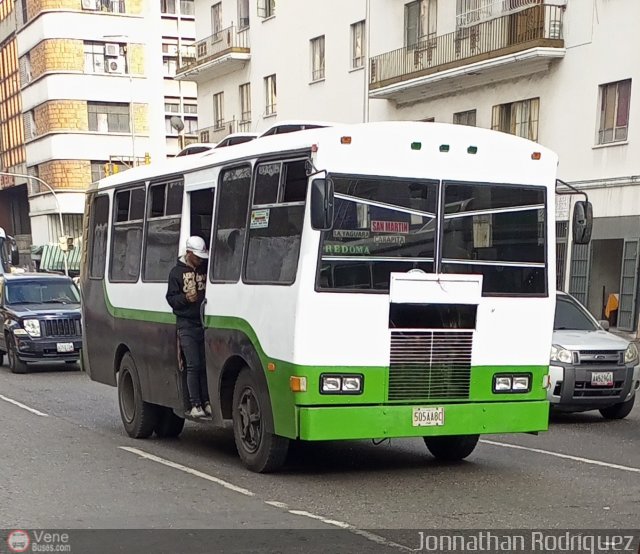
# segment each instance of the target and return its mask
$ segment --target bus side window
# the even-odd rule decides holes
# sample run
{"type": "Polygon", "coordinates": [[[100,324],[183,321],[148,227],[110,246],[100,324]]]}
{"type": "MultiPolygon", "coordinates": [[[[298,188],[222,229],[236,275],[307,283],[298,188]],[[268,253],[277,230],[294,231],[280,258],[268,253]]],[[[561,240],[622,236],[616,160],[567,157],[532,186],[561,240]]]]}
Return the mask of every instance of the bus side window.
{"type": "Polygon", "coordinates": [[[306,198],[308,179],[306,172],[305,163],[304,159],[285,164],[285,176],[283,184],[282,199],[282,203],[299,202],[304,202],[306,198]]]}
{"type": "Polygon", "coordinates": [[[142,246],[143,225],[145,198],[145,190],[142,186],[131,189],[116,192],[115,200],[116,212],[112,230],[112,241],[110,265],[110,282],[137,282],[139,277],[142,246]]]}
{"type": "Polygon", "coordinates": [[[90,243],[88,251],[90,252],[89,271],[89,278],[103,279],[105,268],[107,244],[107,236],[109,213],[109,197],[106,195],[101,195],[94,198],[94,203],[92,211],[91,226],[90,243]]]}

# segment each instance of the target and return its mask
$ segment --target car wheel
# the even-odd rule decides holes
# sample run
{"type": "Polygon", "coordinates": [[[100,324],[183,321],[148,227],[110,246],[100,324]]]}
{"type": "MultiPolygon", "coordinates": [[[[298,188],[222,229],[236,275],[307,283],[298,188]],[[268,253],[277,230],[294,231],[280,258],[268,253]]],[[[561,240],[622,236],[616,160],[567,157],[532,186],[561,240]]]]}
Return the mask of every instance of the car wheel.
{"type": "Polygon", "coordinates": [[[18,357],[17,353],[17,349],[14,337],[9,337],[7,341],[8,355],[8,361],[10,369],[12,373],[19,374],[25,374],[28,372],[28,368],[27,364],[21,361],[18,357]]]}
{"type": "Polygon", "coordinates": [[[144,401],[142,397],[142,391],[136,366],[133,357],[128,352],[123,356],[120,366],[117,383],[119,407],[122,421],[127,434],[133,438],[148,438],[153,432],[158,420],[158,406],[144,401]]]}
{"type": "Polygon", "coordinates": [[[159,413],[157,423],[154,430],[157,437],[162,438],[174,438],[179,436],[184,427],[185,419],[177,416],[171,408],[165,407],[159,407],[158,411],[159,413]]]}
{"type": "Polygon", "coordinates": [[[622,419],[626,417],[632,410],[634,405],[635,399],[635,394],[632,398],[624,402],[616,404],[607,408],[604,408],[599,410],[602,416],[607,419],[622,419]]]}
{"type": "Polygon", "coordinates": [[[469,456],[475,448],[479,439],[479,435],[465,435],[463,436],[450,436],[424,437],[424,441],[428,449],[433,456],[440,460],[449,461],[459,461],[469,456]]]}
{"type": "Polygon", "coordinates": [[[234,387],[232,413],[234,439],[239,456],[246,467],[255,472],[264,473],[278,470],[284,463],[288,454],[289,439],[271,433],[266,430],[264,422],[266,406],[260,391],[260,386],[254,373],[246,366],[240,373],[234,387]]]}

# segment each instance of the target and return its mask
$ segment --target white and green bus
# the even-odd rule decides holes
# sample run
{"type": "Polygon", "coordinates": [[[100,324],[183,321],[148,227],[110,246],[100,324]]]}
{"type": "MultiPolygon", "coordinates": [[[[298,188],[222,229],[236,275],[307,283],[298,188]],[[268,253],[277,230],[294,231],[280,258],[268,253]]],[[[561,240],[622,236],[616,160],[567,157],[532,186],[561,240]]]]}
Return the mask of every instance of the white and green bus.
{"type": "MultiPolygon", "coordinates": [[[[117,386],[121,416],[127,433],[135,438],[177,436],[184,426],[186,385],[177,350],[174,316],[165,299],[168,275],[189,235],[200,235],[210,247],[206,301],[203,305],[208,381],[214,411],[210,426],[232,419],[235,442],[244,465],[257,472],[275,470],[284,462],[290,441],[422,437],[432,455],[453,461],[470,455],[481,434],[543,431],[548,427],[547,378],[555,302],[554,197],[558,159],[554,153],[533,142],[502,133],[472,127],[408,122],[384,122],[321,128],[261,138],[192,159],[186,157],[123,172],[100,181],[88,191],[81,283],[84,324],[83,365],[93,380],[117,386]]],[[[579,216],[575,221],[578,242],[590,221],[579,216]]],[[[584,217],[588,203],[578,203],[584,217]]]]}

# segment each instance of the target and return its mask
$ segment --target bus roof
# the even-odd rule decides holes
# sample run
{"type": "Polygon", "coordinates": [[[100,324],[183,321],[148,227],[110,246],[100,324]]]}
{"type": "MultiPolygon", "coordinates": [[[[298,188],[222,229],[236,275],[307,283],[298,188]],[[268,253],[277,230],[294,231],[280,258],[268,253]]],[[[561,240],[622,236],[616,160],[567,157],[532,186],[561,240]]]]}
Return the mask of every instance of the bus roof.
{"type": "Polygon", "coordinates": [[[92,185],[91,190],[113,187],[122,184],[139,182],[151,179],[181,175],[219,164],[281,152],[310,149],[316,144],[320,153],[335,152],[339,157],[349,161],[350,155],[348,150],[341,147],[343,143],[342,137],[350,137],[350,144],[360,152],[368,152],[370,162],[375,165],[411,159],[411,164],[424,166],[424,162],[416,162],[416,157],[408,158],[412,150],[447,152],[442,148],[464,146],[466,152],[468,147],[474,147],[484,154],[489,150],[491,154],[490,160],[493,164],[499,159],[505,164],[513,163],[514,153],[520,153],[530,161],[534,151],[540,153],[546,167],[553,165],[554,171],[557,165],[557,157],[555,153],[537,143],[509,134],[477,127],[430,122],[388,121],[380,122],[336,125],[332,127],[318,128],[257,138],[248,142],[219,149],[214,149],[199,156],[187,156],[172,158],[128,170],[108,177],[92,185]]]}

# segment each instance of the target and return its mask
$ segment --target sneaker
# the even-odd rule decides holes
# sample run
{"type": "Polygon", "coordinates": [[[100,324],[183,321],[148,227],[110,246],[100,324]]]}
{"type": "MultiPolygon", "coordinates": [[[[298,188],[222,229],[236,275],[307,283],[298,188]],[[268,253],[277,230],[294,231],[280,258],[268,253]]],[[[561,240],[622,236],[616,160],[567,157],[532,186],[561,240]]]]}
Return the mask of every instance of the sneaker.
{"type": "Polygon", "coordinates": [[[209,401],[208,401],[204,403],[204,411],[207,416],[212,416],[212,409],[211,405],[209,401]]]}
{"type": "Polygon", "coordinates": [[[192,418],[201,418],[205,417],[205,413],[202,408],[201,406],[194,406],[188,413],[187,411],[187,415],[192,418]]]}

